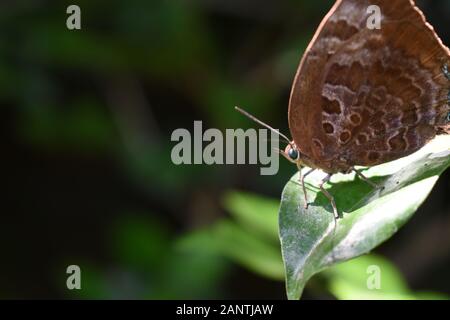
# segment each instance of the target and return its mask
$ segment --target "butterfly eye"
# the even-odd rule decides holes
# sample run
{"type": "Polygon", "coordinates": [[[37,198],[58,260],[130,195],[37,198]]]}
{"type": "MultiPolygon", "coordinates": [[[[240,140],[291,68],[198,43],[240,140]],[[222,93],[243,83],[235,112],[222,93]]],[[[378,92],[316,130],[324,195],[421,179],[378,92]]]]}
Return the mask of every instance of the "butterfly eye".
{"type": "Polygon", "coordinates": [[[297,160],[299,156],[299,154],[297,150],[293,148],[290,148],[288,152],[288,156],[293,160],[297,160]]]}
{"type": "Polygon", "coordinates": [[[450,122],[450,111],[447,115],[446,120],[448,122],[450,122]]]}
{"type": "Polygon", "coordinates": [[[445,77],[449,80],[450,80],[450,72],[449,68],[447,64],[444,64],[442,68],[442,71],[445,77]]]}

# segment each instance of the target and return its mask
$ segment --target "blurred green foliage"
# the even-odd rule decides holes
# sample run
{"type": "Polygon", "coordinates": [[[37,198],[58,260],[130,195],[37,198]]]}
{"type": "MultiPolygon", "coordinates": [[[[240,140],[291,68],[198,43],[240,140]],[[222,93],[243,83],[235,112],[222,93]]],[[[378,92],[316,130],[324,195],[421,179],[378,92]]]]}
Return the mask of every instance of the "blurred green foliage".
{"type": "Polygon", "coordinates": [[[76,297],[94,299],[192,299],[221,298],[220,285],[229,268],[229,264],[215,252],[206,250],[180,250],[177,240],[170,233],[167,226],[160,221],[144,219],[138,215],[127,214],[128,218],[119,220],[111,232],[111,247],[109,251],[113,262],[109,268],[105,269],[86,262],[82,264],[82,290],[72,292],[76,297]]]}

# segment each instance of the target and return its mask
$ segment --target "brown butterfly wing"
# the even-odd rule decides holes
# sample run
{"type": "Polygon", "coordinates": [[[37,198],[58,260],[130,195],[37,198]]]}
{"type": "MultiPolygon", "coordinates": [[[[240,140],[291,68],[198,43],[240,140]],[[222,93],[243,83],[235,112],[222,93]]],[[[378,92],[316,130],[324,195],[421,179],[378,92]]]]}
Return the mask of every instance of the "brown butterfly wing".
{"type": "Polygon", "coordinates": [[[448,130],[447,114],[450,110],[447,99],[450,83],[442,71],[442,66],[450,60],[450,52],[436,36],[431,26],[425,23],[423,15],[410,0],[365,1],[359,0],[339,0],[322,22],[301,61],[292,89],[289,110],[289,125],[294,141],[302,153],[307,156],[314,165],[328,172],[344,171],[354,165],[375,165],[405,156],[419,149],[440,130],[448,130]],[[368,16],[367,9],[372,4],[380,6],[382,15],[381,29],[367,29],[368,16]]]}

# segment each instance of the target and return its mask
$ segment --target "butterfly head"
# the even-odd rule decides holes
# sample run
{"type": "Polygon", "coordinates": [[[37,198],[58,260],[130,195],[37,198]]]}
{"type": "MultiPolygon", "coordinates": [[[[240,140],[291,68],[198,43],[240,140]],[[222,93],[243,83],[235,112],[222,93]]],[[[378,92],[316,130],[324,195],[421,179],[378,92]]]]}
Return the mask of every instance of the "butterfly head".
{"type": "Polygon", "coordinates": [[[301,153],[293,142],[290,142],[286,147],[284,151],[281,151],[281,153],[285,158],[291,162],[296,164],[300,164],[301,162],[301,153]]]}
{"type": "Polygon", "coordinates": [[[291,162],[297,165],[298,168],[306,166],[311,167],[311,162],[308,157],[299,150],[293,140],[283,149],[285,150],[280,150],[281,155],[287,159],[291,162]]]}

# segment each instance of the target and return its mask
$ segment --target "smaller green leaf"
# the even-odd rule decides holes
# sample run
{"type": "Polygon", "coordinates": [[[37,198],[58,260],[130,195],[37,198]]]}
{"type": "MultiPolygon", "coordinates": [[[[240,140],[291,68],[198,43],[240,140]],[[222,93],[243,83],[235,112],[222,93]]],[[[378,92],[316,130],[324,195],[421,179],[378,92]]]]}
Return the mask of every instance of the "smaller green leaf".
{"type": "Polygon", "coordinates": [[[330,291],[337,297],[342,300],[414,300],[415,296],[411,293],[400,293],[394,292],[394,293],[378,291],[379,290],[369,290],[356,285],[350,282],[345,281],[342,279],[336,279],[331,283],[330,287],[330,291]]]}
{"type": "Polygon", "coordinates": [[[365,255],[357,258],[337,265],[322,273],[330,278],[330,290],[334,295],[340,299],[363,299],[362,296],[376,296],[380,298],[398,295],[404,295],[405,297],[412,294],[408,288],[399,270],[392,264],[384,258],[371,254],[373,255],[365,255]],[[371,287],[373,277],[379,277],[379,287],[375,288],[371,287]]]}
{"type": "Polygon", "coordinates": [[[195,231],[185,236],[177,242],[177,248],[184,251],[194,250],[207,253],[214,254],[213,253],[224,256],[236,263],[263,276],[277,280],[284,280],[284,270],[281,257],[281,253],[277,244],[273,244],[262,237],[258,234],[248,230],[233,222],[228,220],[223,220],[206,229],[195,231]]]}
{"type": "Polygon", "coordinates": [[[215,235],[218,239],[221,252],[233,260],[254,271],[264,276],[277,280],[284,279],[284,270],[281,257],[281,253],[278,247],[273,245],[268,244],[234,223],[229,221],[222,221],[215,226],[215,235]]]}
{"type": "Polygon", "coordinates": [[[175,249],[182,252],[190,252],[200,251],[205,253],[214,254],[219,254],[219,248],[220,244],[217,236],[215,236],[215,230],[214,226],[210,226],[210,227],[189,232],[178,239],[175,244],[175,249]]]}
{"type": "Polygon", "coordinates": [[[369,290],[356,285],[351,282],[347,282],[342,279],[336,279],[329,286],[330,291],[337,297],[342,300],[447,300],[450,298],[442,293],[428,292],[388,292],[380,290],[369,290]]]}
{"type": "Polygon", "coordinates": [[[421,300],[450,300],[450,297],[447,295],[442,293],[436,292],[416,292],[415,294],[415,298],[421,300]]]}
{"type": "Polygon", "coordinates": [[[228,192],[224,198],[224,206],[233,216],[239,223],[248,228],[256,231],[267,236],[278,243],[278,218],[277,213],[279,209],[279,201],[248,193],[240,192],[228,192]]]}

